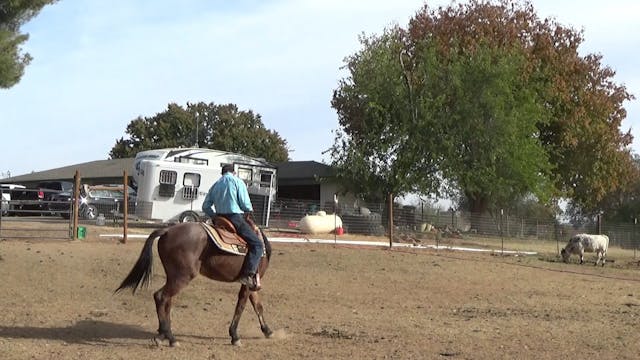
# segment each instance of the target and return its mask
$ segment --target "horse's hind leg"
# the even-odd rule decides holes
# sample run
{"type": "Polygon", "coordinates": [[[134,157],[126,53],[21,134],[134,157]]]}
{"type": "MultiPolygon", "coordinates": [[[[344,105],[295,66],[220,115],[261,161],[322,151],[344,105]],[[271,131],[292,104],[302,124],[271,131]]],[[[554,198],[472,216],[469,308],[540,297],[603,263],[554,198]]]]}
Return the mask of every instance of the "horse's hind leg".
{"type": "Polygon", "coordinates": [[[250,300],[256,313],[257,314],[261,329],[265,337],[269,339],[273,333],[269,327],[266,323],[263,313],[264,309],[259,295],[257,292],[251,292],[249,296],[250,296],[250,300]]]}
{"type": "Polygon", "coordinates": [[[158,336],[154,337],[154,342],[158,345],[165,339],[169,340],[169,345],[173,347],[179,345],[175,337],[172,333],[171,326],[171,309],[173,297],[179,293],[179,291],[187,285],[190,279],[182,279],[182,281],[171,281],[167,280],[167,284],[153,294],[154,297],[159,324],[158,332],[158,336]]]}
{"type": "Polygon", "coordinates": [[[235,310],[234,315],[229,328],[229,334],[231,337],[231,341],[232,345],[241,345],[239,337],[237,333],[237,329],[240,319],[245,307],[250,292],[246,285],[242,285],[239,291],[235,310]]]}
{"type": "Polygon", "coordinates": [[[154,293],[154,298],[159,324],[157,336],[152,339],[157,346],[165,339],[169,340],[170,346],[176,346],[176,340],[171,330],[171,321],[170,317],[171,303],[171,297],[166,296],[165,291],[166,285],[154,293]]]}

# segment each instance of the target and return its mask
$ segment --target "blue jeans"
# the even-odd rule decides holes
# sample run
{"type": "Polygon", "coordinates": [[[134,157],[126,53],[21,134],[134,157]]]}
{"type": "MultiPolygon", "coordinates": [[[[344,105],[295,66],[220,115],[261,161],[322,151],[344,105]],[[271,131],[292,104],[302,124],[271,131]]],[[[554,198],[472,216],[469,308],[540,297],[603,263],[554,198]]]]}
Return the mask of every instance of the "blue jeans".
{"type": "Polygon", "coordinates": [[[245,258],[244,268],[241,275],[250,274],[256,274],[264,249],[263,243],[254,231],[252,227],[245,221],[243,214],[219,214],[231,221],[236,229],[237,234],[241,236],[247,243],[249,248],[245,258]]]}

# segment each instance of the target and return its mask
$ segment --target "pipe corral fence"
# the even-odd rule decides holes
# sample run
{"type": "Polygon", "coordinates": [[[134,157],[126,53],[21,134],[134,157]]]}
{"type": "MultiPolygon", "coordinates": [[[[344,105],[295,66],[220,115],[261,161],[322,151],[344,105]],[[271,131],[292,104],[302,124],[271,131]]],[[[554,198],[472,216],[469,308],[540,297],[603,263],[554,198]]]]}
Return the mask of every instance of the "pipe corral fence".
{"type": "MultiPolygon", "coordinates": [[[[103,224],[109,221],[122,226],[123,230],[122,242],[126,241],[129,213],[133,204],[129,204],[127,192],[129,187],[121,184],[110,184],[114,189],[107,187],[105,191],[123,191],[122,199],[110,197],[106,194],[95,194],[95,201],[90,203],[85,200],[81,193],[81,181],[80,174],[76,171],[72,189],[68,191],[62,191],[43,188],[26,188],[20,185],[4,184],[0,189],[1,200],[0,205],[0,239],[81,239],[85,237],[85,224],[103,224]]],[[[123,184],[127,183],[126,170],[123,174],[123,184]]]]}
{"type": "MultiPolygon", "coordinates": [[[[555,220],[523,217],[502,212],[495,214],[476,214],[462,211],[442,210],[423,204],[413,205],[404,205],[396,203],[365,203],[357,201],[351,203],[330,201],[323,204],[314,200],[277,198],[272,202],[267,230],[297,232],[300,220],[307,215],[313,215],[321,211],[339,216],[342,222],[341,234],[386,237],[390,244],[394,242],[439,243],[452,239],[470,239],[485,238],[497,240],[508,238],[512,241],[520,241],[535,247],[536,242],[554,243],[557,252],[573,234],[602,232],[610,237],[610,246],[636,250],[640,247],[638,223],[634,220],[627,223],[608,223],[604,217],[595,223],[578,227],[555,220]]],[[[109,222],[122,228],[122,241],[126,242],[127,229],[130,223],[136,227],[135,211],[136,203],[128,201],[128,196],[124,196],[122,201],[109,204],[102,204],[91,212],[86,211],[87,207],[72,200],[81,198],[79,191],[81,181],[80,174],[76,173],[74,192],[68,199],[56,201],[13,199],[5,195],[11,192],[3,187],[0,217],[0,238],[28,238],[77,239],[82,225],[109,222]],[[37,227],[26,225],[34,222],[38,223],[37,227]]],[[[127,175],[124,171],[122,184],[126,184],[127,175]]],[[[42,191],[37,189],[21,189],[30,192],[42,191]]],[[[123,186],[125,193],[128,186],[123,186]]]]}

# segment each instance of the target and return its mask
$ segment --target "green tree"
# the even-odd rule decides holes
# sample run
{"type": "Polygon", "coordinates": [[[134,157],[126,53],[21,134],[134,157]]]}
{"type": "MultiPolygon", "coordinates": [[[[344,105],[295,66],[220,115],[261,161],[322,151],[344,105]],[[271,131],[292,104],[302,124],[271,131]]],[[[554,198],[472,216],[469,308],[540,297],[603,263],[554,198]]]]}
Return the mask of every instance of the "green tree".
{"type": "Polygon", "coordinates": [[[526,66],[521,69],[529,82],[528,89],[537,93],[539,105],[550,111],[549,121],[539,121],[537,134],[553,167],[553,180],[557,196],[570,197],[583,212],[594,214],[601,210],[600,205],[607,195],[620,189],[629,179],[627,170],[631,155],[628,145],[633,141],[630,133],[621,133],[620,127],[626,113],[622,105],[624,101],[634,98],[624,87],[613,82],[614,71],[601,63],[602,56],[593,54],[579,56],[578,49],[583,40],[583,34],[571,28],[563,26],[551,19],[539,19],[531,3],[506,0],[487,2],[473,0],[464,5],[444,7],[433,11],[426,6],[411,20],[408,31],[413,47],[426,41],[435,42],[439,57],[445,60],[452,56],[467,53],[481,46],[496,49],[508,49],[519,48],[526,57],[526,66]]]}
{"type": "Polygon", "coordinates": [[[350,191],[362,196],[367,196],[372,200],[386,199],[387,194],[398,196],[411,192],[427,192],[438,187],[439,181],[433,156],[427,156],[432,142],[420,143],[413,141],[418,121],[427,121],[429,117],[418,117],[414,103],[417,97],[413,92],[410,76],[405,70],[402,58],[404,49],[401,39],[402,33],[399,28],[392,28],[380,37],[361,37],[363,48],[360,52],[348,58],[346,67],[350,73],[349,77],[340,81],[339,87],[334,93],[332,105],[337,111],[341,128],[336,133],[336,137],[332,152],[333,163],[338,178],[350,191]]]}
{"type": "Polygon", "coordinates": [[[271,162],[280,162],[289,160],[286,140],[282,139],[276,131],[266,129],[259,114],[255,114],[251,111],[240,111],[235,104],[218,105],[211,103],[200,102],[193,104],[187,103],[186,109],[176,104],[169,104],[167,110],[152,117],[139,117],[128,124],[126,131],[128,138],[119,138],[109,154],[111,158],[133,157],[137,152],[152,149],[174,147],[189,147],[198,146],[263,158],[271,162]]]}
{"type": "Polygon", "coordinates": [[[445,106],[433,114],[444,128],[440,144],[442,152],[441,168],[444,175],[467,199],[470,212],[480,212],[508,207],[510,203],[529,194],[533,194],[544,202],[552,195],[552,185],[550,180],[551,166],[546,153],[539,139],[539,132],[536,125],[548,121],[548,113],[540,104],[535,92],[531,90],[531,82],[523,74],[524,56],[518,49],[510,50],[493,49],[489,47],[480,47],[475,50],[450,57],[444,71],[448,77],[439,87],[446,100],[445,106]]]}
{"type": "Polygon", "coordinates": [[[504,0],[492,3],[472,0],[468,3],[431,10],[425,5],[410,22],[406,30],[397,27],[362,41],[362,50],[347,59],[348,78],[340,82],[332,102],[339,115],[340,126],[334,146],[334,162],[353,184],[386,191],[432,193],[441,190],[444,183],[448,192],[461,194],[470,210],[481,212],[508,205],[530,195],[542,202],[568,195],[585,211],[598,211],[606,195],[618,190],[628,178],[630,134],[620,133],[620,126],[625,114],[622,102],[633,97],[624,88],[612,82],[613,72],[600,64],[600,55],[580,56],[577,51],[583,35],[552,20],[539,20],[530,3],[504,0]]]}
{"type": "Polygon", "coordinates": [[[0,88],[9,88],[18,83],[24,72],[24,68],[28,65],[32,58],[29,54],[22,51],[21,46],[28,38],[28,34],[24,34],[20,32],[20,28],[33,17],[37,15],[44,6],[52,3],[58,0],[3,0],[0,4],[0,88]]]}

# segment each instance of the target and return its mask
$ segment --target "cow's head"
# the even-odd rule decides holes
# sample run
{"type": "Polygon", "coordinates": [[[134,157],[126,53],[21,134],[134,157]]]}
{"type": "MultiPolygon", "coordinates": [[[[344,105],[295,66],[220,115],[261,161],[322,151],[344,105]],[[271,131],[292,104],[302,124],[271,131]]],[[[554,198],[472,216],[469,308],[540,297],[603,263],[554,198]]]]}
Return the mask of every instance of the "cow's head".
{"type": "Polygon", "coordinates": [[[570,255],[569,252],[566,251],[564,247],[561,251],[561,255],[565,263],[568,263],[570,255]]]}

